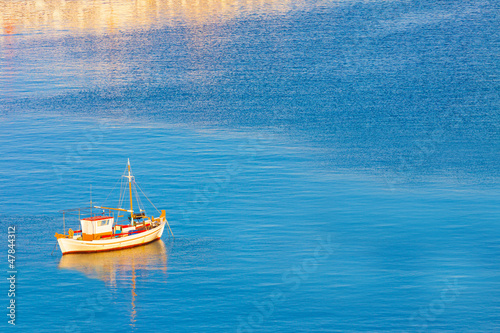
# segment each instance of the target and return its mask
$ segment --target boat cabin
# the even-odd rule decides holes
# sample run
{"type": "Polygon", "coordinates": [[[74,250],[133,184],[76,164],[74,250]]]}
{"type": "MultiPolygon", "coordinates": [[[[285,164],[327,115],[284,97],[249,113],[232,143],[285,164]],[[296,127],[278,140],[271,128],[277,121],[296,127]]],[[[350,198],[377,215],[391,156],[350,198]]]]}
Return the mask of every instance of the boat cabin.
{"type": "Polygon", "coordinates": [[[81,222],[82,238],[84,241],[88,241],[92,240],[99,239],[103,236],[108,236],[113,234],[113,230],[114,218],[111,216],[94,216],[81,219],[80,222],[81,222]]]}

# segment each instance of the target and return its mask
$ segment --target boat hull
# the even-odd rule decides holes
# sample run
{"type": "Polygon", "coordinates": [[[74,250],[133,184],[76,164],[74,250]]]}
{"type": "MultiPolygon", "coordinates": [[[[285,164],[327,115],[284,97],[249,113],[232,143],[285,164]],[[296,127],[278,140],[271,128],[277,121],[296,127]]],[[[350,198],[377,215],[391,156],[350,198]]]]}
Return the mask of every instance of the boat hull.
{"type": "Polygon", "coordinates": [[[124,249],[147,244],[161,238],[166,223],[162,222],[160,225],[150,230],[145,231],[138,234],[117,238],[102,240],[85,241],[67,238],[59,238],[58,243],[63,255],[73,253],[87,253],[109,251],[124,249]]]}

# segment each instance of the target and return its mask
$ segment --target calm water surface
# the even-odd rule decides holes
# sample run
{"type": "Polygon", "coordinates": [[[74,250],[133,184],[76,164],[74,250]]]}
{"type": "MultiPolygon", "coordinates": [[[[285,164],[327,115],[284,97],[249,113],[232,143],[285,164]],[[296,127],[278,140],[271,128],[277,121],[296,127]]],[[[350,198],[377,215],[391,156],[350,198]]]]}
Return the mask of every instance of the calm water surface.
{"type": "MultiPolygon", "coordinates": [[[[500,245],[498,43],[498,5],[492,1],[308,1],[41,1],[0,1],[0,222],[5,254],[7,226],[17,226],[17,318],[14,330],[44,332],[164,332],[424,332],[500,332],[500,245]],[[140,186],[158,208],[165,209],[175,236],[143,247],[110,253],[61,256],[53,236],[63,228],[57,210],[88,205],[90,184],[94,203],[103,203],[123,171],[128,157],[140,186]]],[[[6,307],[8,284],[3,282],[2,301],[6,307]]],[[[8,327],[6,315],[0,324],[3,330],[8,327]]]]}

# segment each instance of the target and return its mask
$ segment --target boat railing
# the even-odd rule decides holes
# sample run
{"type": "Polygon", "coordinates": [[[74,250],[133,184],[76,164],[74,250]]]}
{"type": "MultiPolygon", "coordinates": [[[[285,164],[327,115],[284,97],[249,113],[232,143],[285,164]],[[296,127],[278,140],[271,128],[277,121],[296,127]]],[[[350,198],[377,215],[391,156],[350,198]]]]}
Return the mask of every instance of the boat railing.
{"type": "MultiPolygon", "coordinates": [[[[165,218],[165,211],[162,211],[161,217],[148,217],[144,214],[144,218],[148,218],[148,220],[141,223],[129,224],[131,220],[124,219],[119,221],[115,219],[115,227],[120,225],[121,229],[135,227],[136,229],[125,232],[118,232],[114,229],[111,234],[99,236],[97,239],[110,238],[114,237],[119,238],[147,231],[160,225],[165,218]],[[118,223],[126,223],[128,224],[121,225],[118,223]]],[[[63,226],[64,234],[56,234],[56,238],[75,238],[80,239],[83,235],[81,230],[74,231],[68,228],[68,233],[66,233],[66,216],[70,216],[74,218],[77,216],[80,221],[82,217],[82,211],[86,216],[89,210],[92,217],[94,209],[98,214],[99,210],[92,206],[90,207],[84,207],[61,210],[59,212],[63,214],[63,226]]]]}

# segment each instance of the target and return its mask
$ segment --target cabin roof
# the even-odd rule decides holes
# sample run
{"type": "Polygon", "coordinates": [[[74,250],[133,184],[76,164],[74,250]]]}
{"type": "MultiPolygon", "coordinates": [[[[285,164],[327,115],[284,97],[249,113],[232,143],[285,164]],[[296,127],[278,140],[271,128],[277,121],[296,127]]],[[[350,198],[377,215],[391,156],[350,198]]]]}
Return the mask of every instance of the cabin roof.
{"type": "Polygon", "coordinates": [[[90,221],[94,221],[101,220],[114,218],[111,216],[95,216],[91,217],[83,218],[82,220],[90,221]]]}

